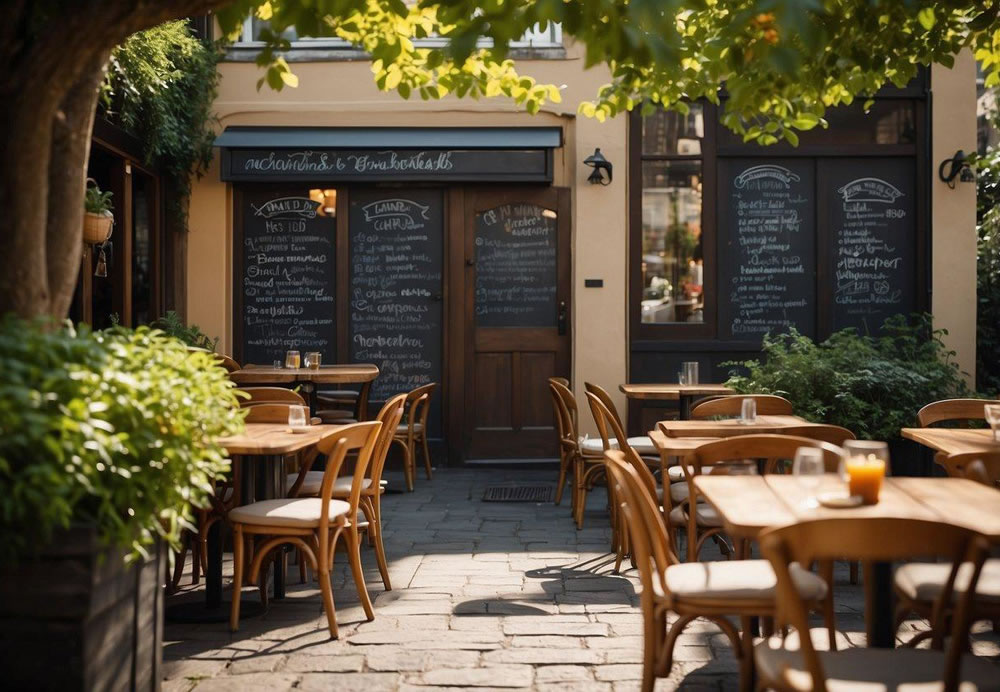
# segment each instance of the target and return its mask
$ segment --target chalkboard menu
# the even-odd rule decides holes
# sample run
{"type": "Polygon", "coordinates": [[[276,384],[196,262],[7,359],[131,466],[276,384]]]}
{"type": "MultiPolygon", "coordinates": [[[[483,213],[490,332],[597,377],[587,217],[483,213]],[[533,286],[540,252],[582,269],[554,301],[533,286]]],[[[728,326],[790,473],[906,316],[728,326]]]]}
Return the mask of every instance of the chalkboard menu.
{"type": "MultiPolygon", "coordinates": [[[[440,190],[409,190],[403,191],[359,191],[352,193],[349,206],[350,282],[350,361],[375,363],[380,369],[380,375],[373,383],[369,398],[378,402],[430,382],[441,382],[442,340],[443,199],[440,190]]],[[[431,422],[432,432],[439,426],[441,396],[432,398],[431,422]]]]}
{"type": "Polygon", "coordinates": [[[829,196],[829,215],[834,263],[833,284],[832,329],[855,327],[865,333],[875,333],[889,315],[912,312],[915,308],[915,250],[916,238],[915,217],[914,168],[912,159],[869,159],[859,164],[858,160],[824,161],[823,183],[829,196]]]}
{"type": "Polygon", "coordinates": [[[522,203],[508,203],[476,214],[476,261],[475,310],[477,327],[553,327],[557,321],[557,238],[558,220],[556,212],[534,204],[522,203]]]}
{"type": "Polygon", "coordinates": [[[302,190],[285,195],[273,190],[246,193],[242,197],[242,268],[237,280],[241,284],[242,362],[271,365],[275,360],[284,360],[285,350],[319,351],[326,362],[334,362],[336,356],[335,301],[335,224],[333,219],[318,214],[319,204],[302,195],[302,190]]]}
{"type": "Polygon", "coordinates": [[[814,165],[811,161],[773,159],[761,160],[736,159],[720,162],[719,228],[720,282],[718,304],[721,334],[726,338],[745,340],[758,339],[768,332],[780,332],[792,327],[809,336],[815,336],[816,325],[814,165]]]}

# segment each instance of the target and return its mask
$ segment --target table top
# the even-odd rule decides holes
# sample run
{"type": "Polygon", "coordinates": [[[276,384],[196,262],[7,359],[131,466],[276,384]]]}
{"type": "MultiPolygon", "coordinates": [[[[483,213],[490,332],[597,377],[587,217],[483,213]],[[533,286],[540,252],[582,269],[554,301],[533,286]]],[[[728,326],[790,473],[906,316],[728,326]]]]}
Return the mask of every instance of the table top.
{"type": "Polygon", "coordinates": [[[374,380],[379,374],[379,368],[373,364],[335,364],[322,366],[316,370],[301,368],[297,369],[266,367],[249,367],[230,373],[230,378],[238,384],[291,383],[296,382],[337,383],[362,383],[374,380]]]}
{"type": "Polygon", "coordinates": [[[687,385],[664,383],[655,383],[651,384],[623,384],[618,387],[629,399],[656,400],[676,400],[682,396],[690,396],[724,394],[729,394],[734,391],[725,385],[711,383],[687,385]]]}
{"type": "Polygon", "coordinates": [[[889,477],[884,480],[878,504],[846,509],[834,509],[821,506],[808,508],[805,503],[810,494],[827,490],[843,490],[843,483],[833,474],[828,474],[817,491],[804,488],[793,475],[742,476],[700,475],[693,480],[697,489],[718,511],[728,532],[739,537],[754,538],[765,528],[812,519],[842,517],[889,517],[921,519],[948,523],[976,530],[993,540],[1000,540],[1000,492],[970,480],[955,478],[929,478],[889,477]]]}
{"type": "Polygon", "coordinates": [[[951,454],[983,452],[1000,452],[1000,443],[994,441],[991,430],[987,429],[922,428],[903,428],[901,432],[903,437],[915,441],[936,451],[951,454]]]}
{"type": "Polygon", "coordinates": [[[657,422],[658,429],[668,437],[728,437],[752,434],[793,434],[795,427],[809,426],[814,424],[800,417],[792,415],[758,415],[754,424],[742,424],[739,419],[707,420],[666,420],[657,422]]]}
{"type": "Polygon", "coordinates": [[[652,444],[659,450],[661,458],[672,457],[685,458],[702,444],[720,439],[716,437],[670,437],[659,429],[648,432],[652,444]]]}
{"type": "Polygon", "coordinates": [[[232,455],[250,455],[275,456],[291,454],[308,448],[346,427],[342,425],[310,425],[306,433],[292,433],[287,423],[248,423],[243,434],[221,438],[217,441],[232,455]]]}

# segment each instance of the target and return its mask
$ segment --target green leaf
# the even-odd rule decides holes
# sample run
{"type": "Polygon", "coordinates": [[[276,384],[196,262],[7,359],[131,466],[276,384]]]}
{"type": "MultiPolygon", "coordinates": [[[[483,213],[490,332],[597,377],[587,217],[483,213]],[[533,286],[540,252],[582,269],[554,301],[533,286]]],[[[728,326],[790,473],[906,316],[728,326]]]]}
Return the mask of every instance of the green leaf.
{"type": "Polygon", "coordinates": [[[917,16],[919,22],[924,29],[930,31],[936,23],[936,19],[934,9],[933,7],[924,7],[918,11],[917,16]]]}

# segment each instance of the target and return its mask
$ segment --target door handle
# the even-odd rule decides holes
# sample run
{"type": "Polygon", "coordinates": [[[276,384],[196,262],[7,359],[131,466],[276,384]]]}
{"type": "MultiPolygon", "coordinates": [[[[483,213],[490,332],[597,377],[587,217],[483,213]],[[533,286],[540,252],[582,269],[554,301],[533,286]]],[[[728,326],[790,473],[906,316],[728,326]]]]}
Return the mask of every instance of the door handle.
{"type": "Polygon", "coordinates": [[[564,335],[567,333],[567,305],[566,301],[560,301],[558,311],[557,321],[558,335],[564,335]]]}

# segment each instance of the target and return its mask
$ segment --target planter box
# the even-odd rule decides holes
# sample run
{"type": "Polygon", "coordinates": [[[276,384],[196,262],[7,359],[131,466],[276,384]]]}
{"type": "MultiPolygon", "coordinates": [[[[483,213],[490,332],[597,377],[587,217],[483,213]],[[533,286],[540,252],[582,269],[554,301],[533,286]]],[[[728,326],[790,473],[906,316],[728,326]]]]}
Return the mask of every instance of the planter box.
{"type": "Polygon", "coordinates": [[[113,690],[159,690],[162,673],[163,592],[161,585],[166,552],[159,543],[148,562],[125,566],[122,550],[101,551],[93,529],[80,526],[58,534],[35,560],[0,571],[0,666],[4,689],[113,690]]]}

